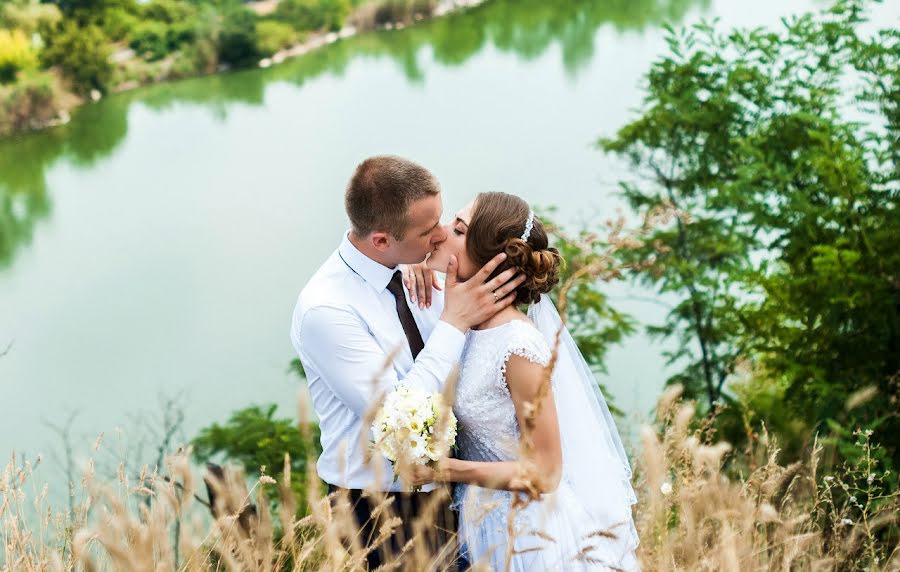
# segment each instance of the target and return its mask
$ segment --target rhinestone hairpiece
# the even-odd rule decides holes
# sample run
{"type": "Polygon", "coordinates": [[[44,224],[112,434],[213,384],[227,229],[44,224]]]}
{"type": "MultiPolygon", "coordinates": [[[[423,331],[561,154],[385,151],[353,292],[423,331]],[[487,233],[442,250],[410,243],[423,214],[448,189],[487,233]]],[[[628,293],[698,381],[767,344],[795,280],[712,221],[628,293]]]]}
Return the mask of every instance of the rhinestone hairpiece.
{"type": "Polygon", "coordinates": [[[520,239],[527,242],[529,238],[533,228],[534,220],[534,211],[530,209],[528,217],[525,224],[525,229],[520,239]]]}

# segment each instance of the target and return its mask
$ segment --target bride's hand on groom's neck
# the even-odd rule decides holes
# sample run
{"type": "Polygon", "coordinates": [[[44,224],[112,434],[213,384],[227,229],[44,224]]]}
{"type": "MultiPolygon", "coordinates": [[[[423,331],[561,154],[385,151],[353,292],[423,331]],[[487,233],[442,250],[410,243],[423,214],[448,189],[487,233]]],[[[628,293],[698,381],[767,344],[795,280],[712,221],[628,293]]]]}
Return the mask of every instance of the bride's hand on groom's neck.
{"type": "Polygon", "coordinates": [[[445,304],[441,319],[463,332],[486,321],[500,311],[512,304],[515,299],[515,289],[525,280],[525,276],[514,269],[507,269],[492,279],[488,278],[506,258],[506,253],[500,253],[487,263],[470,279],[460,282],[457,277],[458,269],[458,259],[451,255],[447,271],[445,285],[445,304]]]}

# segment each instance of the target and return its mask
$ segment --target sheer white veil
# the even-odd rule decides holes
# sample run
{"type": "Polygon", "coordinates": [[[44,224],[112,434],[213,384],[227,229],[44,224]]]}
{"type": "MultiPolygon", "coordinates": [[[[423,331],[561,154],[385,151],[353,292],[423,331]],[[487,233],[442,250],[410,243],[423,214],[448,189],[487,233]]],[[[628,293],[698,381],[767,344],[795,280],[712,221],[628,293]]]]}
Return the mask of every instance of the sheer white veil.
{"type": "Polygon", "coordinates": [[[636,547],[637,536],[630,509],[637,499],[631,484],[632,471],[615,423],[593,374],[549,296],[544,294],[539,302],[530,306],[527,314],[552,348],[557,347],[557,357],[552,374],[554,398],[559,420],[563,459],[562,478],[571,484],[577,497],[590,515],[598,530],[607,530],[636,547]]]}

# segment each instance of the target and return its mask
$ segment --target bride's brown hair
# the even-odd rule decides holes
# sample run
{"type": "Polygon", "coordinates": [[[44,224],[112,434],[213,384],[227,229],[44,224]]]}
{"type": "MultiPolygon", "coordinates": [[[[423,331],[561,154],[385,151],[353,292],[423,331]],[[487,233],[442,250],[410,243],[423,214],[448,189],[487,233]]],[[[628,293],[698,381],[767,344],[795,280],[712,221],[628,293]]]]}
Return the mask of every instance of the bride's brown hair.
{"type": "Polygon", "coordinates": [[[466,243],[467,253],[476,266],[482,266],[502,251],[507,254],[507,259],[495,270],[492,277],[509,268],[516,268],[526,276],[525,280],[516,290],[515,304],[526,304],[539,301],[541,294],[548,292],[558,283],[561,259],[558,250],[549,246],[549,239],[542,223],[536,216],[533,220],[533,226],[527,240],[522,240],[531,209],[524,200],[516,196],[500,192],[479,193],[476,198],[467,232],[466,243]]]}

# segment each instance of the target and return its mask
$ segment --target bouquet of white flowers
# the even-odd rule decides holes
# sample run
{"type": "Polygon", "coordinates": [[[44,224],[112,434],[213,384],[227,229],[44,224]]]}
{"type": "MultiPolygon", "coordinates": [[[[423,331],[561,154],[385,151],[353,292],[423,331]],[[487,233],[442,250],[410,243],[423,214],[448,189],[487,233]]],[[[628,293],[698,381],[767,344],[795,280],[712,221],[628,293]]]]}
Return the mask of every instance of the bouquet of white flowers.
{"type": "Polygon", "coordinates": [[[398,460],[420,465],[426,465],[437,461],[446,455],[454,444],[457,432],[457,420],[451,408],[446,406],[441,393],[431,393],[404,385],[400,385],[387,396],[382,407],[376,416],[372,426],[375,448],[386,458],[392,462],[396,480],[398,460]]]}

